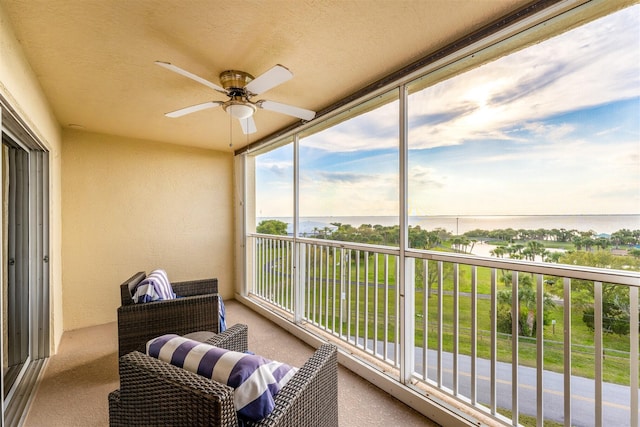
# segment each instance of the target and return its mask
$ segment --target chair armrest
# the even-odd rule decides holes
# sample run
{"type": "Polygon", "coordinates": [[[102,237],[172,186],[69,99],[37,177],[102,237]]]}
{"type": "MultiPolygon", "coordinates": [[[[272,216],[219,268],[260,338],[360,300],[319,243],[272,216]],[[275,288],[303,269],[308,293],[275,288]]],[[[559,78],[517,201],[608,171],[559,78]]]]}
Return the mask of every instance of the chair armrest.
{"type": "Polygon", "coordinates": [[[298,427],[338,427],[338,410],[337,347],[330,344],[323,344],[278,393],[275,398],[275,407],[272,413],[258,422],[248,422],[249,426],[290,426],[294,425],[298,427]]]}
{"type": "Polygon", "coordinates": [[[138,352],[132,352],[121,357],[119,361],[120,384],[119,395],[114,394],[111,398],[119,398],[118,406],[121,413],[114,417],[114,420],[126,419],[129,425],[202,425],[237,426],[238,422],[233,400],[233,389],[227,386],[138,352]]]}
{"type": "Polygon", "coordinates": [[[130,289],[134,287],[147,276],[145,272],[138,272],[132,276],[120,285],[121,297],[121,305],[129,305],[134,304],[131,293],[130,289]]]}
{"type": "Polygon", "coordinates": [[[209,279],[193,280],[191,281],[175,282],[171,284],[174,292],[177,296],[184,297],[208,294],[218,294],[218,278],[211,278],[209,279]]]}
{"type": "Polygon", "coordinates": [[[205,343],[214,346],[238,352],[244,352],[248,351],[248,326],[243,324],[235,324],[224,331],[206,340],[205,343]]]}
{"type": "Polygon", "coordinates": [[[118,323],[119,357],[134,350],[143,351],[148,340],[167,333],[173,333],[181,335],[197,331],[209,331],[217,333],[219,329],[218,304],[218,296],[213,294],[208,294],[174,299],[118,307],[117,311],[118,323]]]}

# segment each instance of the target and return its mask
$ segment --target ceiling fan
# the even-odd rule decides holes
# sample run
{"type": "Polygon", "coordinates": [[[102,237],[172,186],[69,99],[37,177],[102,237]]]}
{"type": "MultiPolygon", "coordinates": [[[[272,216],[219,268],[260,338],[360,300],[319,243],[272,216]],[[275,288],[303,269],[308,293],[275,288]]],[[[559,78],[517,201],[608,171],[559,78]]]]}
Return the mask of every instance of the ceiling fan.
{"type": "Polygon", "coordinates": [[[296,117],[308,121],[315,117],[314,111],[267,100],[252,101],[251,98],[269,90],[291,79],[293,75],[290,70],[279,64],[255,78],[250,74],[242,71],[228,70],[221,73],[219,77],[221,86],[215,84],[209,81],[167,62],[155,61],[156,64],[193,80],[228,96],[230,100],[224,101],[211,101],[187,107],[164,114],[165,116],[174,118],[209,108],[220,106],[233,117],[238,119],[245,134],[255,133],[257,129],[252,115],[259,108],[296,117]]]}

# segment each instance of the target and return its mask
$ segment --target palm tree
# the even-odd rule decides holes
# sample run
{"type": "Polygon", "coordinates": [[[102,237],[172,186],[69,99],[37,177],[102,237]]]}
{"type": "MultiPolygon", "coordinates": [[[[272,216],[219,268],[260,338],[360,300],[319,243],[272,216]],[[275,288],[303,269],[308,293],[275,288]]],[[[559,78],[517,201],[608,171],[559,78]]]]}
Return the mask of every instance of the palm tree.
{"type": "Polygon", "coordinates": [[[460,251],[460,247],[462,240],[463,239],[459,236],[456,236],[451,239],[451,245],[452,249],[457,250],[455,251],[460,251]]]}
{"type": "Polygon", "coordinates": [[[595,246],[603,250],[607,249],[610,245],[611,247],[611,242],[610,240],[603,237],[602,237],[595,239],[595,246]]]}
{"type": "Polygon", "coordinates": [[[544,252],[545,248],[543,244],[539,242],[534,240],[535,241],[531,241],[527,242],[527,248],[528,248],[530,252],[532,257],[530,260],[535,261],[536,254],[537,255],[542,255],[544,252]]]}
{"type": "Polygon", "coordinates": [[[502,246],[497,246],[496,248],[490,251],[490,254],[499,258],[503,258],[506,253],[506,251],[504,247],[502,246]]]}
{"type": "Polygon", "coordinates": [[[522,250],[520,254],[521,254],[522,258],[523,258],[530,261],[535,261],[535,254],[532,249],[531,249],[527,247],[522,250]]]}
{"type": "Polygon", "coordinates": [[[473,249],[478,240],[476,239],[472,239],[470,240],[471,244],[471,248],[469,250],[470,253],[474,252],[473,251],[473,249]]]}
{"type": "Polygon", "coordinates": [[[442,238],[440,234],[437,230],[435,230],[426,233],[426,248],[428,249],[433,248],[441,244],[442,242],[442,238]]]}
{"type": "Polygon", "coordinates": [[[563,256],[563,253],[559,251],[555,251],[551,252],[549,251],[545,251],[543,255],[543,259],[545,262],[554,263],[558,263],[560,258],[563,256]]]}
{"type": "MultiPolygon", "coordinates": [[[[534,335],[536,327],[536,311],[537,307],[536,300],[536,291],[533,285],[533,279],[527,275],[520,275],[518,278],[518,311],[520,314],[520,319],[518,319],[518,335],[525,335],[525,331],[529,337],[534,335]],[[526,324],[527,328],[523,328],[526,324]]],[[[498,303],[511,306],[512,300],[512,290],[510,287],[499,291],[497,297],[498,303]]],[[[550,293],[544,292],[542,307],[545,313],[554,308],[555,304],[550,293]]],[[[502,279],[507,283],[511,283],[511,274],[507,273],[502,279]]],[[[511,318],[512,323],[514,318],[511,318]]]]}

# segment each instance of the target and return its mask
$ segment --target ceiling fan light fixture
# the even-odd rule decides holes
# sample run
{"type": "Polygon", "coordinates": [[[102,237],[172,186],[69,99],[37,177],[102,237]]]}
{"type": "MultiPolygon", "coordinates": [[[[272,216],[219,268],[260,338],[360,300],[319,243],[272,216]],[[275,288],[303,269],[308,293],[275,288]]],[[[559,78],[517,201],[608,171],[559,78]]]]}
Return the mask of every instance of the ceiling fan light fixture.
{"type": "Polygon", "coordinates": [[[229,101],[223,105],[223,109],[229,114],[233,117],[239,119],[246,119],[252,116],[256,110],[256,107],[253,105],[248,103],[233,101],[229,101]]]}

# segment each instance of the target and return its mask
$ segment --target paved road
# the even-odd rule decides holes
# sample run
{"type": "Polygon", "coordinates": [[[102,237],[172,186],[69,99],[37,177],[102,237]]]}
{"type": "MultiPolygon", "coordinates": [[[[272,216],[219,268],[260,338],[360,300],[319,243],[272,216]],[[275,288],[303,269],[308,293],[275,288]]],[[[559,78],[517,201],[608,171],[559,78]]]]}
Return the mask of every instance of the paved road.
{"type": "MultiPolygon", "coordinates": [[[[594,425],[595,411],[595,381],[586,378],[571,376],[571,425],[578,427],[589,427],[594,425]]],[[[630,427],[630,413],[629,409],[630,387],[607,383],[603,383],[603,426],[630,427]]],[[[546,370],[543,377],[544,396],[544,419],[564,422],[564,375],[546,370]]],[[[536,385],[536,369],[521,366],[518,370],[519,413],[533,416],[537,416],[536,385]]],[[[497,373],[496,394],[498,407],[510,409],[512,405],[512,367],[510,363],[496,362],[497,373]]],[[[490,361],[485,359],[477,359],[478,384],[477,391],[478,400],[484,404],[489,405],[491,379],[490,361]]],[[[459,376],[458,381],[458,393],[468,398],[471,396],[471,384],[470,375],[471,357],[459,354],[458,361],[459,376]]],[[[453,389],[453,354],[442,352],[443,386],[453,389]]],[[[437,351],[428,350],[428,378],[436,382],[437,351]]],[[[418,348],[415,351],[415,372],[422,372],[422,349],[418,348]]],[[[393,344],[389,344],[387,350],[390,358],[393,358],[393,344]]],[[[382,354],[382,343],[378,343],[379,351],[382,354]]],[[[369,348],[374,347],[370,340],[369,348]]]]}
{"type": "MultiPolygon", "coordinates": [[[[595,381],[586,378],[571,376],[571,425],[577,427],[589,427],[594,425],[595,411],[595,381]]],[[[630,387],[607,383],[603,383],[603,426],[630,427],[630,387]]],[[[544,396],[543,394],[545,419],[564,422],[564,375],[546,370],[543,377],[544,396]]],[[[536,369],[520,366],[518,372],[519,413],[533,416],[537,416],[536,377],[536,369]]],[[[511,364],[497,361],[497,389],[496,394],[498,407],[510,409],[512,405],[511,364]]],[[[490,361],[485,359],[477,359],[478,378],[477,391],[478,400],[488,405],[490,393],[490,361]]],[[[471,398],[470,365],[470,356],[459,355],[458,362],[459,369],[458,394],[471,398]]],[[[443,386],[453,388],[453,359],[451,353],[443,353],[443,386]]],[[[436,380],[437,352],[428,350],[429,379],[436,380]]],[[[422,349],[415,349],[415,370],[422,373],[422,349]]],[[[273,271],[278,261],[276,260],[264,266],[266,271],[273,271]]],[[[390,343],[387,350],[390,358],[393,358],[394,346],[390,343]]],[[[490,295],[478,294],[478,299],[490,298],[490,295]]],[[[379,343],[379,353],[383,352],[382,343],[379,343]]],[[[373,348],[373,342],[369,341],[368,347],[373,348]]],[[[350,284],[363,286],[364,282],[350,284]]],[[[452,292],[444,290],[444,294],[452,292]]],[[[555,303],[562,304],[562,300],[555,303]]]]}

